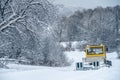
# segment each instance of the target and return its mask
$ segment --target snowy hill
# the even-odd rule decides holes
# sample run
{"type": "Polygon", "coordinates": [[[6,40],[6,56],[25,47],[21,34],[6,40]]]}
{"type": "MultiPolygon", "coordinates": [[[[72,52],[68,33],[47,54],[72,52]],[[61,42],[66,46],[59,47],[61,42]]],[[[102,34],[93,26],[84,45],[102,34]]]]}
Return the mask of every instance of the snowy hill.
{"type": "Polygon", "coordinates": [[[84,56],[84,52],[74,51],[70,51],[72,52],[65,52],[65,53],[69,59],[73,61],[72,65],[67,67],[52,67],[36,66],[20,65],[15,64],[11,64],[7,65],[12,69],[0,69],[0,80],[119,80],[120,78],[119,74],[120,72],[120,68],[119,70],[120,64],[120,60],[119,60],[115,57],[117,56],[115,52],[113,53],[111,53],[107,54],[107,58],[111,60],[112,60],[113,64],[114,65],[110,68],[108,68],[104,67],[98,70],[79,71],[75,71],[75,67],[74,63],[80,61],[83,56],[84,56]]]}

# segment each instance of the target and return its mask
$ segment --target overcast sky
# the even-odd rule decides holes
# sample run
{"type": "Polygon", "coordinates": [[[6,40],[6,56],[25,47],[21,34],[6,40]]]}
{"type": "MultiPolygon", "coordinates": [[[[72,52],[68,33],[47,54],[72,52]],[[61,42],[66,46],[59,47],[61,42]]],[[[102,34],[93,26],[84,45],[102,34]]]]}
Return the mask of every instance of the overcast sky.
{"type": "Polygon", "coordinates": [[[90,8],[94,8],[98,6],[106,7],[107,6],[111,6],[120,5],[120,0],[53,0],[55,4],[62,4],[69,7],[69,6],[73,7],[77,7],[90,8]]]}

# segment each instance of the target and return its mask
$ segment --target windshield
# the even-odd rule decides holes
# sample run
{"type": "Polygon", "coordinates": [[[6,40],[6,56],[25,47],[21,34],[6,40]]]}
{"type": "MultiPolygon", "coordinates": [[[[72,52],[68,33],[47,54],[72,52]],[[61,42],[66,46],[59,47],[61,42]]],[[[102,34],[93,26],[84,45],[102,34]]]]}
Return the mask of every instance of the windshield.
{"type": "Polygon", "coordinates": [[[103,52],[102,53],[102,48],[89,48],[88,50],[88,54],[102,54],[103,52]]]}

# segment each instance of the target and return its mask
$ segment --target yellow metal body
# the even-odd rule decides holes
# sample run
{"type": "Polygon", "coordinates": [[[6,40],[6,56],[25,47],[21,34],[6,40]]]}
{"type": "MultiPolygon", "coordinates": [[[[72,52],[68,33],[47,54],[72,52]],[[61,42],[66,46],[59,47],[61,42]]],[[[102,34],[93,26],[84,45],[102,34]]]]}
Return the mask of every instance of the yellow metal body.
{"type": "Polygon", "coordinates": [[[90,45],[86,46],[86,58],[90,58],[99,57],[106,58],[106,49],[105,45],[101,44],[102,45],[90,45]],[[90,50],[94,50],[92,51],[90,53],[90,50]]]}

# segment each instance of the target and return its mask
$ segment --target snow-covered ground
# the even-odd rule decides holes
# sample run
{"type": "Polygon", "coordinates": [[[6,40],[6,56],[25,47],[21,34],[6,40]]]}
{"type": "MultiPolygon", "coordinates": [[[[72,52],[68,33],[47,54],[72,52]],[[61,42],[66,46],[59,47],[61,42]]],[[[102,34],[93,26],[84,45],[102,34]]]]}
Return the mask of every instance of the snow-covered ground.
{"type": "Polygon", "coordinates": [[[0,80],[120,80],[120,60],[119,60],[116,58],[117,56],[115,52],[113,53],[111,53],[107,54],[107,58],[110,60],[112,60],[113,66],[110,68],[104,67],[98,70],[79,71],[76,71],[75,68],[75,62],[81,61],[81,58],[84,57],[84,52],[76,51],[72,51],[70,52],[65,52],[65,53],[67,56],[70,61],[71,59],[71,62],[73,62],[71,66],[65,67],[53,67],[37,66],[23,65],[13,64],[9,64],[10,69],[0,69],[0,80]]]}

